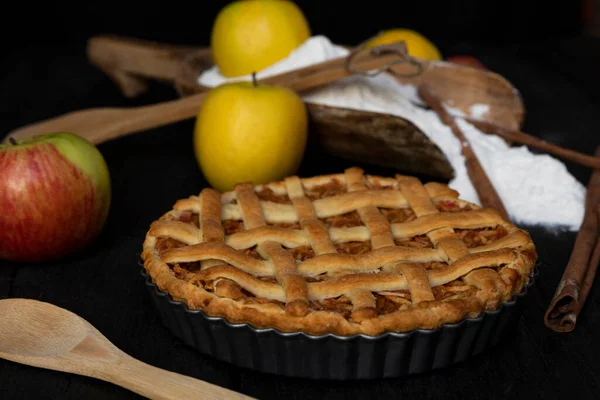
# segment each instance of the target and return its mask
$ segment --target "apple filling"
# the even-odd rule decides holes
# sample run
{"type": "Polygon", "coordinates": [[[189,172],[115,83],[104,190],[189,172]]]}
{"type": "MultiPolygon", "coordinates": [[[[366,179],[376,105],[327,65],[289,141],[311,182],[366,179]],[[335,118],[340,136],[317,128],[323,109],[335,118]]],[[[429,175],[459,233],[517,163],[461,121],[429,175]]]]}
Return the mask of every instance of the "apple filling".
{"type": "MultiPolygon", "coordinates": [[[[278,301],[257,297],[229,279],[221,278],[214,280],[200,279],[197,273],[200,269],[200,262],[170,264],[174,274],[179,278],[198,286],[221,297],[227,297],[246,304],[256,304],[273,303],[284,309],[285,305],[278,301]]],[[[374,293],[377,315],[382,315],[412,307],[410,291],[405,290],[374,293]]],[[[508,232],[502,227],[480,229],[455,229],[456,234],[469,248],[489,244],[505,236],[508,232]]],[[[442,300],[472,296],[477,289],[467,284],[460,278],[449,283],[432,288],[435,299],[442,300]]],[[[314,311],[323,310],[337,313],[351,320],[353,305],[349,298],[342,296],[309,302],[309,307],[314,311]]],[[[358,213],[354,211],[340,215],[322,219],[326,227],[347,228],[364,225],[358,213]]],[[[305,193],[312,200],[345,193],[347,187],[341,182],[332,181],[326,184],[314,187],[305,193]]],[[[360,242],[334,243],[338,253],[357,255],[368,253],[371,249],[370,241],[360,242]]],[[[410,209],[387,209],[383,208],[379,211],[392,223],[408,222],[417,218],[410,209]]],[[[422,235],[404,239],[395,239],[395,245],[402,246],[424,248],[434,248],[428,236],[422,235]]],[[[260,200],[291,205],[291,201],[287,195],[277,194],[266,188],[256,192],[260,200]]],[[[308,245],[287,249],[299,263],[315,256],[314,251],[308,245]]],[[[244,230],[243,220],[226,220],[222,222],[225,234],[230,235],[244,230]]],[[[156,244],[158,252],[186,245],[168,237],[159,237],[156,244]]],[[[440,212],[457,212],[471,209],[450,201],[434,203],[440,212]]],[[[443,262],[431,262],[418,264],[428,270],[443,270],[449,266],[443,262]]],[[[337,278],[339,274],[324,274],[318,276],[305,278],[308,283],[337,278]]],[[[198,214],[186,213],[179,220],[198,226],[198,214]]],[[[255,247],[244,249],[244,253],[254,258],[262,259],[255,247]]],[[[298,223],[273,225],[289,229],[301,229],[298,223]]],[[[257,277],[262,281],[270,283],[278,283],[275,277],[257,277]]],[[[392,187],[378,186],[378,190],[392,187]]]]}

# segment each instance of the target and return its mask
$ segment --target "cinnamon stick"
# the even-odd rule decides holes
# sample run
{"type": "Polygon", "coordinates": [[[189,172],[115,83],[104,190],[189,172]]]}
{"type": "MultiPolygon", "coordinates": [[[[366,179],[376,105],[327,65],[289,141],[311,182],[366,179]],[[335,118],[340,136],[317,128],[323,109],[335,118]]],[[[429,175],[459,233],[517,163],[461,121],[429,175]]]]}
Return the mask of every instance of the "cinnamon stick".
{"type": "Polygon", "coordinates": [[[545,141],[520,131],[513,131],[485,121],[478,120],[471,118],[464,119],[485,133],[493,134],[501,137],[513,142],[530,146],[555,155],[584,166],[594,168],[600,168],[600,157],[591,156],[572,150],[561,147],[545,141]]]}
{"type": "MultiPolygon", "coordinates": [[[[589,262],[588,266],[582,286],[579,299],[578,306],[576,310],[578,314],[585,303],[590,291],[593,284],[598,265],[600,262],[600,233],[598,233],[596,244],[589,262]]],[[[596,209],[597,220],[600,227],[600,204],[596,209]]]]}
{"type": "Polygon", "coordinates": [[[465,163],[469,177],[476,191],[483,206],[493,208],[497,210],[503,219],[509,222],[510,218],[498,194],[481,165],[468,141],[456,123],[453,117],[445,110],[440,99],[427,84],[421,84],[418,90],[419,95],[426,104],[437,113],[442,122],[449,127],[462,144],[462,153],[465,158],[465,163]]]}
{"type": "MultiPolygon", "coordinates": [[[[555,294],[544,316],[544,321],[547,327],[558,332],[569,332],[575,328],[577,318],[584,304],[594,280],[600,256],[600,236],[599,231],[600,221],[600,169],[595,169],[588,183],[586,197],[584,218],[576,238],[573,250],[566,268],[559,283],[555,294]]],[[[600,147],[597,147],[595,155],[600,157],[600,147]]]]}

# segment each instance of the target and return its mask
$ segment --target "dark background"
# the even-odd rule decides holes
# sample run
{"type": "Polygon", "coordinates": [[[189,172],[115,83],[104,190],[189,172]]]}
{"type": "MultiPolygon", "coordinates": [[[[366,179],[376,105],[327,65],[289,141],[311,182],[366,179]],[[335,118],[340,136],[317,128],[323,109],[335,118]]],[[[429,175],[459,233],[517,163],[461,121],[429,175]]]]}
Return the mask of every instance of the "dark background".
{"type": "MultiPolygon", "coordinates": [[[[183,346],[159,323],[136,266],[143,238],[150,222],[172,206],[174,200],[200,191],[206,184],[196,165],[191,146],[193,122],[189,120],[99,145],[111,172],[114,197],[110,215],[101,237],[85,252],[60,262],[37,265],[0,264],[0,297],[22,297],[43,300],[74,311],[92,323],[121,349],[147,363],[215,383],[260,398],[363,398],[367,397],[424,398],[596,398],[600,397],[600,365],[596,356],[600,351],[600,302],[597,282],[573,333],[555,334],[543,325],[542,318],[570,255],[576,234],[528,226],[545,266],[525,302],[522,318],[513,336],[484,355],[445,370],[413,377],[367,382],[318,382],[264,375],[213,360],[183,346]]],[[[410,27],[428,36],[445,55],[472,54],[509,80],[522,94],[527,112],[523,129],[548,141],[590,154],[599,143],[600,109],[600,40],[598,36],[598,9],[585,8],[582,2],[486,1],[437,1],[299,2],[315,34],[324,34],[338,44],[356,44],[381,30],[396,27],[410,27]]],[[[138,3],[123,2],[13,3],[3,11],[0,38],[4,55],[0,67],[0,138],[16,127],[78,109],[100,106],[132,106],[174,99],[178,94],[168,85],[153,84],[149,92],[136,99],[125,99],[109,78],[86,62],[85,41],[94,34],[112,33],[165,42],[208,46],[211,23],[225,1],[138,3]]],[[[136,398],[129,392],[93,379],[36,369],[0,360],[0,398],[16,399],[43,398],[136,398]]],[[[355,162],[324,157],[310,147],[299,172],[302,176],[341,171],[355,162]]],[[[566,161],[569,171],[586,186],[591,170],[566,161]]],[[[361,164],[369,172],[391,174],[396,172],[361,164]]]]}
{"type": "MultiPolygon", "coordinates": [[[[383,29],[403,27],[417,30],[442,47],[461,41],[495,44],[574,37],[586,30],[586,23],[594,12],[593,0],[574,0],[543,3],[531,0],[482,1],[476,0],[430,1],[320,1],[302,0],[297,2],[309,21],[313,34],[324,34],[335,42],[351,44],[359,42],[383,29]]],[[[13,2],[3,15],[4,22],[2,29],[7,46],[30,44],[80,43],[91,35],[107,32],[189,44],[208,45],[212,23],[218,12],[228,1],[209,1],[113,2],[13,2]]]]}

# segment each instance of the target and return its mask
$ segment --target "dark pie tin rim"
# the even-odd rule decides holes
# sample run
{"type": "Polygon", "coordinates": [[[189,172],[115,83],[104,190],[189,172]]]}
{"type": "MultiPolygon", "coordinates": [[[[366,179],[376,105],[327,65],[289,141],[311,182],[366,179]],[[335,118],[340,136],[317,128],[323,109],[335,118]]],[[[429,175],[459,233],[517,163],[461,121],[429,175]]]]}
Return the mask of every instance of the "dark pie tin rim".
{"type": "Polygon", "coordinates": [[[222,323],[228,327],[234,329],[249,329],[257,334],[273,333],[285,338],[302,337],[312,340],[320,340],[333,339],[343,341],[350,341],[355,339],[359,339],[373,342],[384,340],[389,337],[402,338],[409,338],[417,334],[430,334],[446,330],[456,329],[470,322],[480,322],[484,319],[486,315],[497,315],[503,312],[507,308],[514,307],[518,299],[524,297],[527,293],[530,287],[533,286],[538,275],[542,262],[538,261],[535,265],[527,283],[523,285],[523,289],[509,300],[501,304],[496,310],[484,311],[476,317],[466,318],[458,322],[445,324],[435,329],[417,329],[407,332],[387,332],[374,336],[359,334],[344,336],[331,333],[320,335],[314,335],[303,332],[283,332],[273,328],[257,328],[248,323],[232,323],[228,321],[223,317],[214,317],[207,314],[202,310],[196,310],[190,309],[184,302],[173,300],[169,294],[161,291],[153,281],[151,277],[139,261],[138,265],[142,266],[141,273],[151,294],[166,299],[171,306],[181,308],[186,314],[194,316],[199,316],[208,321],[222,323]]]}
{"type": "Polygon", "coordinates": [[[257,328],[248,323],[231,323],[223,317],[216,317],[208,315],[202,310],[190,309],[185,303],[178,301],[172,299],[169,294],[161,291],[143,267],[140,274],[145,278],[145,284],[156,295],[166,298],[171,305],[183,308],[186,313],[194,315],[200,315],[205,319],[211,321],[220,321],[230,328],[248,328],[256,333],[261,333],[272,332],[284,337],[289,337],[302,336],[312,340],[322,340],[328,338],[334,338],[338,340],[351,340],[357,338],[366,339],[372,341],[384,339],[388,336],[401,337],[407,337],[419,333],[432,333],[446,328],[453,329],[465,324],[469,321],[477,322],[482,320],[487,315],[496,315],[502,312],[505,307],[511,307],[515,305],[517,301],[517,297],[522,297],[526,295],[530,287],[534,285],[535,279],[539,274],[539,267],[542,263],[538,262],[535,266],[528,282],[525,284],[520,292],[516,294],[509,300],[503,303],[495,310],[484,311],[476,317],[466,318],[456,323],[447,323],[435,329],[416,329],[406,332],[386,332],[382,334],[374,336],[362,334],[349,335],[345,336],[329,333],[321,335],[313,335],[301,331],[297,332],[283,332],[274,328],[257,328]]]}

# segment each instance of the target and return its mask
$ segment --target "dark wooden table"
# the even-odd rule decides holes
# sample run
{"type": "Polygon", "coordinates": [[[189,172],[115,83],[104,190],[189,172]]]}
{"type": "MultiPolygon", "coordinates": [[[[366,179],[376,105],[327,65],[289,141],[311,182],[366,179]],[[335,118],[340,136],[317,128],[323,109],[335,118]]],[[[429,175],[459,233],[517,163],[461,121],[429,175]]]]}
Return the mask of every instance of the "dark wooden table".
{"type": "MultiPolygon", "coordinates": [[[[143,238],[150,222],[170,208],[174,200],[200,191],[206,185],[196,165],[191,144],[192,120],[99,145],[110,168],[114,193],[110,216],[102,235],[85,253],[65,261],[43,265],[17,265],[0,262],[0,298],[19,297],[38,299],[66,308],[84,317],[124,351],[147,363],[224,386],[258,398],[364,398],[368,397],[423,398],[600,398],[600,316],[599,285],[597,281],[574,332],[566,334],[553,333],[543,325],[542,317],[569,257],[576,234],[529,226],[541,258],[546,264],[525,303],[522,317],[514,335],[487,353],[445,370],[398,379],[358,382],[323,382],[277,377],[241,369],[206,357],[185,346],[170,334],[154,313],[137,264],[143,238]]],[[[460,45],[456,50],[477,55],[485,64],[505,76],[521,90],[528,110],[524,129],[554,143],[589,153],[599,144],[600,110],[600,40],[582,39],[573,42],[525,44],[489,49],[460,45]]],[[[175,98],[176,94],[170,87],[154,84],[149,93],[135,100],[125,100],[107,77],[86,63],[83,45],[73,46],[44,46],[11,53],[12,63],[2,63],[0,79],[0,136],[18,126],[76,109],[97,106],[128,106],[175,98]]],[[[136,398],[134,394],[102,381],[24,366],[0,359],[0,397],[14,399],[48,398],[75,399],[136,398]]],[[[326,164],[314,148],[310,148],[300,171],[304,175],[341,171],[355,163],[331,158],[326,164]]],[[[590,170],[567,163],[569,170],[586,185],[590,170]]],[[[359,165],[373,173],[394,173],[364,165],[359,165]]]]}

